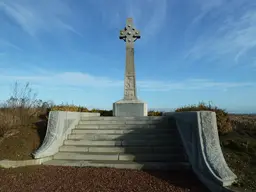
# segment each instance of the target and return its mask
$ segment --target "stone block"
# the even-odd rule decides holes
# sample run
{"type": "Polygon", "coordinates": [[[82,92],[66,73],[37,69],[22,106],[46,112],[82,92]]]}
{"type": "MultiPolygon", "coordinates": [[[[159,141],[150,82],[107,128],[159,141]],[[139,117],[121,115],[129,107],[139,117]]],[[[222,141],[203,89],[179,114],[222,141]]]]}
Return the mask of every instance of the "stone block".
{"type": "Polygon", "coordinates": [[[113,116],[132,117],[147,116],[148,111],[147,109],[147,105],[146,103],[139,100],[121,100],[114,103],[113,104],[113,116]]]}

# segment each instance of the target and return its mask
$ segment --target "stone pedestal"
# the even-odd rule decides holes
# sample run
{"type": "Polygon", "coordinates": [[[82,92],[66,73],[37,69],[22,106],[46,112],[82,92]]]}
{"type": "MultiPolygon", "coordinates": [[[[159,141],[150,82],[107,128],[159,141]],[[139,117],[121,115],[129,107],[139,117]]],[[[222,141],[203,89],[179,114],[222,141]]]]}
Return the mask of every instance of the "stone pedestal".
{"type": "Polygon", "coordinates": [[[141,116],[147,116],[148,114],[147,105],[145,102],[138,100],[126,100],[122,99],[124,100],[120,100],[114,103],[113,104],[113,116],[133,117],[136,116],[136,117],[141,116]]]}

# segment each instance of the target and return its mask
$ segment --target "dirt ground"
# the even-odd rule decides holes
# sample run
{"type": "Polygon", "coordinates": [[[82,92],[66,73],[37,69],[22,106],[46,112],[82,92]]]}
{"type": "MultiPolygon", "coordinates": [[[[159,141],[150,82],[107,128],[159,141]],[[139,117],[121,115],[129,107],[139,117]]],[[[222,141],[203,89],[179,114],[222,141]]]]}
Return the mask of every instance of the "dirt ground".
{"type": "Polygon", "coordinates": [[[38,148],[43,141],[46,132],[47,126],[47,121],[42,119],[36,119],[33,124],[25,127],[22,127],[15,131],[14,134],[2,140],[0,140],[0,160],[6,159],[13,160],[24,160],[33,159],[31,155],[32,152],[38,148]]]}
{"type": "Polygon", "coordinates": [[[52,166],[28,166],[30,167],[12,169],[8,170],[4,169],[0,169],[0,192],[53,192],[51,191],[60,192],[80,191],[93,192],[189,192],[209,192],[196,178],[193,173],[186,171],[187,172],[176,171],[170,173],[168,172],[149,172],[123,169],[101,168],[96,168],[84,167],[84,168],[52,166]]]}
{"type": "Polygon", "coordinates": [[[249,189],[256,192],[256,115],[230,115],[230,119],[231,119],[234,131],[226,135],[220,136],[220,140],[222,149],[225,159],[232,170],[238,177],[238,182],[234,185],[241,188],[245,189],[249,189]]]}
{"type": "MultiPolygon", "coordinates": [[[[221,136],[220,137],[221,146],[226,160],[228,164],[232,170],[239,178],[238,182],[233,185],[242,189],[248,189],[256,191],[256,115],[230,115],[234,131],[228,134],[221,136]]],[[[15,160],[19,160],[32,159],[31,152],[38,148],[42,142],[45,135],[47,122],[43,119],[37,119],[32,126],[24,127],[20,129],[12,136],[0,141],[0,160],[5,159],[15,160]]]]}

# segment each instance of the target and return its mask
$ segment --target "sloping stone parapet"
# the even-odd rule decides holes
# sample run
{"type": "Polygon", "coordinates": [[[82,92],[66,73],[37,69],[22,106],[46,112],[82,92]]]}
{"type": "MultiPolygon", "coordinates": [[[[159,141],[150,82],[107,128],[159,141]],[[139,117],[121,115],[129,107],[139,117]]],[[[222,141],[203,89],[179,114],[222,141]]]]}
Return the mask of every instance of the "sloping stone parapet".
{"type": "Polygon", "coordinates": [[[217,126],[216,113],[209,111],[194,111],[192,112],[175,112],[165,113],[164,115],[170,118],[175,120],[178,130],[182,139],[183,144],[187,154],[193,170],[198,177],[211,191],[216,192],[224,191],[225,187],[230,186],[238,177],[231,171],[226,162],[223,155],[220,145],[217,126]]]}
{"type": "Polygon", "coordinates": [[[43,142],[41,146],[34,152],[32,154],[35,159],[51,156],[55,154],[59,151],[59,147],[62,146],[64,141],[71,132],[72,128],[73,130],[82,117],[89,117],[100,116],[100,113],[78,112],[56,111],[51,111],[49,114],[48,122],[47,127],[47,131],[43,142]]]}

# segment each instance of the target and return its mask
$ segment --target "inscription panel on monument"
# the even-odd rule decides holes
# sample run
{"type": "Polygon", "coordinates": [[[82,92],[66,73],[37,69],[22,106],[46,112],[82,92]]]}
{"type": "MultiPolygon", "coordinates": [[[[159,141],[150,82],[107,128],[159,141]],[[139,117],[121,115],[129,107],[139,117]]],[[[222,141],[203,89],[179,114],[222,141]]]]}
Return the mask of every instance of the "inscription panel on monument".
{"type": "Polygon", "coordinates": [[[126,76],[125,81],[125,99],[136,99],[135,96],[135,80],[134,76],[126,76]]]}
{"type": "Polygon", "coordinates": [[[133,89],[134,87],[134,77],[132,76],[128,76],[127,78],[126,76],[125,84],[125,88],[128,89],[133,89]]]}
{"type": "Polygon", "coordinates": [[[133,90],[132,90],[125,90],[125,99],[132,100],[135,98],[134,95],[135,97],[134,92],[133,90]]]}

